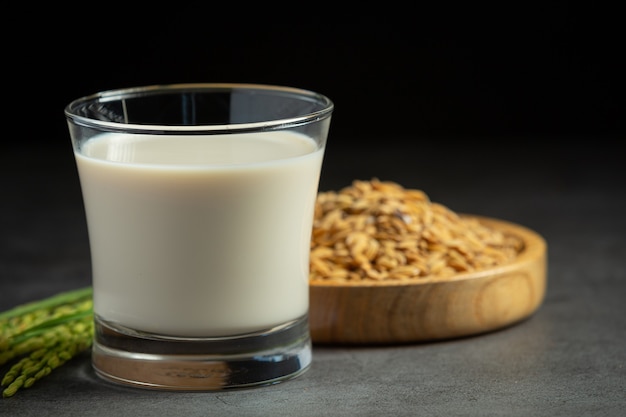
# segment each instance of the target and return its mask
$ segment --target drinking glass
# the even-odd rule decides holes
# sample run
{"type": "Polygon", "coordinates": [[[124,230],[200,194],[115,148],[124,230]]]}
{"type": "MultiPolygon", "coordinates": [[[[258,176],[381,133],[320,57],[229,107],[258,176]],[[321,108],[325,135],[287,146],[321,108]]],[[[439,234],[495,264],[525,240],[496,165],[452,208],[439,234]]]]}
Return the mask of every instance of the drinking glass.
{"type": "Polygon", "coordinates": [[[165,390],[216,390],[274,384],[299,375],[311,366],[312,355],[308,324],[308,277],[310,244],[314,207],[333,106],[332,100],[318,93],[289,87],[246,84],[179,84],[141,87],[102,92],[72,101],[65,110],[80,181],[87,222],[91,257],[95,328],[92,361],[96,373],[104,379],[126,385],[165,390]]]}

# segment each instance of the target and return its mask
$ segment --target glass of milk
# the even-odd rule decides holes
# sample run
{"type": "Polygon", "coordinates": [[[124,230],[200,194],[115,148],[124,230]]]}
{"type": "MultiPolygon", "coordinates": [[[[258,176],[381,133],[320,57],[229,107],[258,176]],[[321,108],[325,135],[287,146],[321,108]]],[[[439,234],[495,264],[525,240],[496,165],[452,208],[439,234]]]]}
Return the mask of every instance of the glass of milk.
{"type": "Polygon", "coordinates": [[[181,84],[106,91],[73,101],[65,109],[82,191],[90,242],[96,331],[91,359],[97,374],[109,381],[140,387],[171,390],[216,390],[272,384],[300,375],[311,365],[311,345],[308,326],[308,272],[313,213],[333,104],[327,97],[314,92],[287,87],[245,84],[181,84]]]}

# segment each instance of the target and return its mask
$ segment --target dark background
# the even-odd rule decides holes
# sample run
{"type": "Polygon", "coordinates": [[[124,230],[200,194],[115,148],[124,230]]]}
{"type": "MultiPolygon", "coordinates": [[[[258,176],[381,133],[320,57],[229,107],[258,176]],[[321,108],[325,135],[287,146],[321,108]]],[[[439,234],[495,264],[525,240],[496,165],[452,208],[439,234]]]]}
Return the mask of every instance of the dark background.
{"type": "Polygon", "coordinates": [[[278,84],[311,89],[329,96],[337,104],[332,131],[334,146],[353,145],[366,138],[412,141],[419,147],[436,138],[472,139],[476,141],[507,137],[624,137],[624,98],[621,84],[625,68],[620,61],[624,52],[622,17],[616,8],[597,2],[501,2],[489,4],[471,2],[373,3],[342,7],[328,3],[295,3],[276,8],[262,1],[249,5],[172,2],[141,8],[122,3],[71,7],[19,5],[5,19],[19,24],[7,29],[3,62],[13,117],[30,127],[55,128],[55,136],[39,133],[28,135],[28,140],[66,141],[63,108],[70,100],[102,90],[142,85],[187,82],[244,82],[278,84]]]}

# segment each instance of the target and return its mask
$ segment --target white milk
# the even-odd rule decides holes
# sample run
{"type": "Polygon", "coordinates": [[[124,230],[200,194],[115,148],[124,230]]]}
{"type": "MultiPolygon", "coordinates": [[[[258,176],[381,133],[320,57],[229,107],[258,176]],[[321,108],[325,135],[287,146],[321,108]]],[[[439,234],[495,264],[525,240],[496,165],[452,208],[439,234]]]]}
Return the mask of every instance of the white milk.
{"type": "Polygon", "coordinates": [[[308,311],[308,269],[313,213],[323,154],[309,138],[286,131],[243,135],[226,135],[217,137],[177,136],[158,137],[118,134],[100,135],[87,142],[76,156],[87,216],[92,259],[95,311],[102,319],[142,331],[175,336],[206,336],[229,335],[265,329],[302,316],[308,311]]]}

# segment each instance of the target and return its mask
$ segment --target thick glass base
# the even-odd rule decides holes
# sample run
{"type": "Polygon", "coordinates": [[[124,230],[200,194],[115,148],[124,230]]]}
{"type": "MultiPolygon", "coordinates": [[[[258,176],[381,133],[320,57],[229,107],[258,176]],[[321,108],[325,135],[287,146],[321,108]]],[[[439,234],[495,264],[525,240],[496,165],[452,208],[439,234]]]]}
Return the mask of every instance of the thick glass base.
{"type": "Polygon", "coordinates": [[[151,389],[172,390],[222,390],[274,384],[300,375],[311,365],[312,352],[307,315],[299,319],[265,331],[232,337],[208,338],[188,338],[168,337],[138,332],[108,323],[96,317],[96,332],[92,352],[92,363],[97,374],[104,379],[120,384],[151,389]]]}

